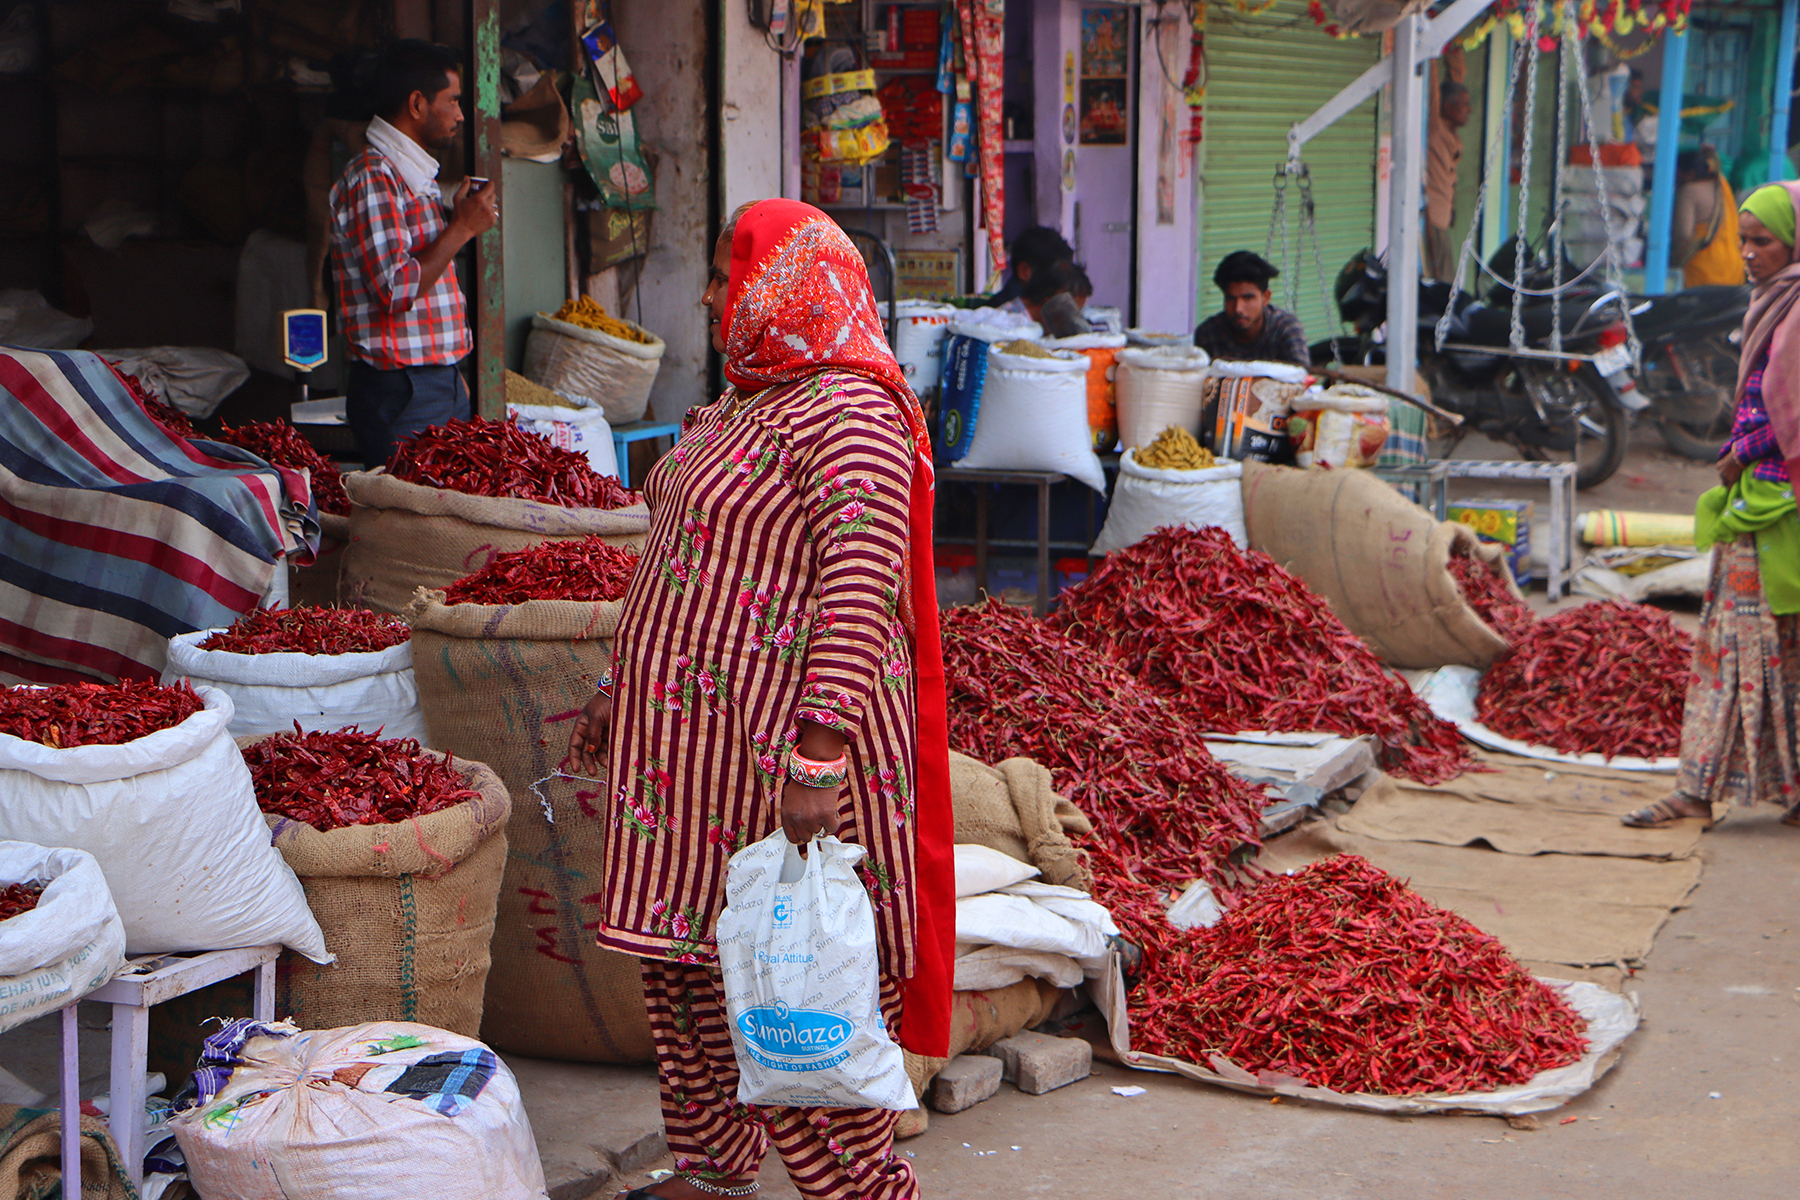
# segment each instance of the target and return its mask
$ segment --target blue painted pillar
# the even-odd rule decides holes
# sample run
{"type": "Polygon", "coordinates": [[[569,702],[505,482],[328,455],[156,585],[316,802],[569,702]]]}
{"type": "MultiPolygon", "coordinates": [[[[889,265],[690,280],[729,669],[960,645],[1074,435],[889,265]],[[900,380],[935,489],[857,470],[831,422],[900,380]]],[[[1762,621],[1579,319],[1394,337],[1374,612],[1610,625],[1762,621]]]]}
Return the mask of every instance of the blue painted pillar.
{"type": "MultiPolygon", "coordinates": [[[[1672,32],[1665,33],[1656,145],[1646,249],[1644,290],[1646,294],[1659,295],[1667,291],[1671,227],[1677,182],[1676,167],[1681,130],[1681,111],[1686,69],[1687,33],[1676,34],[1672,32]]],[[[1796,0],[1784,0],[1789,5],[1796,0]]]]}
{"type": "Polygon", "coordinates": [[[1774,182],[1788,179],[1793,172],[1787,153],[1793,79],[1797,19],[1800,15],[1800,0],[1782,0],[1777,47],[1770,134],[1768,180],[1774,182]]]}

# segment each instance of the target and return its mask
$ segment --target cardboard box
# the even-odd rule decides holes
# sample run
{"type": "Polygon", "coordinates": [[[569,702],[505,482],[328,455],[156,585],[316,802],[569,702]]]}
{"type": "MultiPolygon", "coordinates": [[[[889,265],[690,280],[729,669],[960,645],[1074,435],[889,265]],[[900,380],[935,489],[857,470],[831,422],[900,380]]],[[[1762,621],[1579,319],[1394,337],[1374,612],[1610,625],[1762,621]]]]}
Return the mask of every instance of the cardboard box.
{"type": "Polygon", "coordinates": [[[1474,499],[1450,503],[1446,510],[1447,519],[1471,527],[1482,541],[1498,543],[1507,547],[1506,558],[1516,580],[1522,585],[1532,578],[1530,541],[1534,504],[1530,501],[1487,499],[1474,499]]]}

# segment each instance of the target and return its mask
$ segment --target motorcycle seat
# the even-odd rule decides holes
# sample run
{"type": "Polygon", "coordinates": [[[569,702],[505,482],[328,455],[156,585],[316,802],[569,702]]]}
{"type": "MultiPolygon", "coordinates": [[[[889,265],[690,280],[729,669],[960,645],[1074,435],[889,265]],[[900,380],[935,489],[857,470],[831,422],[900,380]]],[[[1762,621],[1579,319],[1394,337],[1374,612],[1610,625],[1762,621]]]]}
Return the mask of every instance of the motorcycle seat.
{"type": "Polygon", "coordinates": [[[1674,334],[1687,335],[1737,326],[1741,323],[1749,303],[1750,288],[1742,286],[1710,285],[1657,296],[1631,296],[1632,308],[1649,307],[1633,316],[1634,329],[1641,339],[1656,339],[1674,334]]]}
{"type": "MultiPolygon", "coordinates": [[[[1483,304],[1471,304],[1461,313],[1462,323],[1468,331],[1466,337],[1454,338],[1478,345],[1505,348],[1511,345],[1511,311],[1509,307],[1496,307],[1483,304]]],[[[1553,324],[1553,308],[1548,302],[1525,307],[1521,315],[1527,345],[1535,345],[1547,340],[1553,324]]],[[[1574,330],[1586,309],[1586,304],[1564,303],[1561,323],[1565,336],[1574,330]]]]}

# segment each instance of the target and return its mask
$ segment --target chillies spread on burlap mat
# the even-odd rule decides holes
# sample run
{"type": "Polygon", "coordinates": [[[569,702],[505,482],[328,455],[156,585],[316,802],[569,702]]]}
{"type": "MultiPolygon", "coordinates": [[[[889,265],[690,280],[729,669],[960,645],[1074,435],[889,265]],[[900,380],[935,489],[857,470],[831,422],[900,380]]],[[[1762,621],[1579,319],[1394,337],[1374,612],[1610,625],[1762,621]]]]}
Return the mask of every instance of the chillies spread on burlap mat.
{"type": "Polygon", "coordinates": [[[397,616],[365,610],[304,606],[289,609],[258,609],[240,618],[229,627],[209,637],[199,645],[198,649],[249,655],[276,653],[327,655],[379,652],[410,640],[411,628],[397,616]]]}
{"type": "Polygon", "coordinates": [[[1567,1002],[1521,967],[1499,941],[1450,911],[1436,907],[1358,855],[1341,854],[1288,875],[1269,878],[1211,927],[1171,936],[1154,965],[1148,961],[1131,998],[1132,1049],[1204,1065],[1217,1053],[1252,1073],[1270,1072],[1343,1093],[1415,1094],[1480,1092],[1522,1083],[1541,1072],[1578,1061],[1586,1051],[1585,1023],[1567,1002]]]}
{"type": "Polygon", "coordinates": [[[1302,581],[1261,552],[1240,550],[1223,529],[1165,528],[1111,556],[1086,580],[1063,591],[1049,622],[1078,641],[1112,654],[1128,671],[1177,705],[1190,728],[1209,731],[1329,732],[1347,736],[1374,735],[1383,743],[1383,766],[1396,775],[1432,784],[1454,777],[1474,764],[1455,726],[1436,717],[1403,680],[1387,671],[1371,652],[1302,581]]]}
{"type": "Polygon", "coordinates": [[[1585,605],[1534,623],[1483,676],[1477,700],[1477,717],[1490,729],[1503,736],[1567,752],[1655,758],[1678,755],[1694,645],[1692,636],[1676,627],[1667,613],[1640,605],[1612,601],[1585,605]]]}
{"type": "Polygon", "coordinates": [[[153,682],[128,680],[115,684],[69,683],[39,689],[15,688],[0,691],[0,733],[60,749],[97,745],[120,745],[180,724],[204,707],[202,700],[184,680],[165,686],[153,682]]]}
{"type": "Polygon", "coordinates": [[[1537,620],[1536,616],[1508,587],[1495,568],[1466,555],[1453,553],[1448,562],[1448,569],[1464,599],[1485,623],[1508,642],[1513,642],[1537,620]]]}
{"type": "Polygon", "coordinates": [[[248,450],[274,465],[309,472],[314,500],[319,513],[349,515],[350,505],[339,468],[314,448],[294,425],[286,421],[250,422],[238,427],[223,424],[221,433],[215,440],[248,450]]]}
{"type": "Polygon", "coordinates": [[[639,503],[638,495],[622,487],[615,477],[598,475],[584,455],[555,446],[543,438],[520,428],[515,418],[499,421],[478,417],[432,426],[397,446],[387,464],[387,474],[402,481],[482,497],[523,499],[568,507],[616,509],[639,503]]]}
{"type": "Polygon", "coordinates": [[[323,831],[357,825],[390,824],[439,811],[476,796],[452,759],[423,754],[416,739],[386,739],[356,730],[303,732],[296,723],[295,732],[272,735],[244,750],[261,811],[301,821],[323,831]]]}
{"type": "Polygon", "coordinates": [[[608,544],[601,534],[579,539],[547,542],[522,550],[499,554],[486,566],[445,589],[445,604],[517,605],[532,600],[562,600],[592,602],[621,600],[638,562],[638,554],[608,544]]]}
{"type": "Polygon", "coordinates": [[[4,921],[35,909],[46,886],[40,882],[32,881],[12,884],[0,889],[0,921],[4,921]]]}

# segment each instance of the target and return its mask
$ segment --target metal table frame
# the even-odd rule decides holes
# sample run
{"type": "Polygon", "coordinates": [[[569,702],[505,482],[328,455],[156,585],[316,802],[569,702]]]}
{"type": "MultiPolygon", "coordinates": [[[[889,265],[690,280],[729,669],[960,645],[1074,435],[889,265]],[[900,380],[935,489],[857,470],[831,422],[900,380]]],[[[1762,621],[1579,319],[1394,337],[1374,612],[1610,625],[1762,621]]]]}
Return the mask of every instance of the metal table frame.
{"type": "Polygon", "coordinates": [[[681,428],[680,423],[664,423],[641,420],[611,428],[611,432],[614,445],[619,480],[622,487],[630,488],[629,467],[629,445],[635,441],[669,438],[672,444],[679,439],[681,428]]]}
{"type": "Polygon", "coordinates": [[[1449,478],[1538,481],[1547,482],[1550,488],[1549,543],[1546,549],[1548,595],[1552,603],[1569,594],[1575,569],[1576,525],[1576,464],[1503,460],[1448,460],[1416,466],[1376,468],[1375,475],[1391,482],[1414,482],[1426,484],[1434,490],[1432,508],[1439,521],[1447,517],[1447,483],[1449,478]]]}
{"type": "MultiPolygon", "coordinates": [[[[1018,470],[995,470],[949,466],[936,473],[938,482],[952,481],[980,485],[994,484],[1032,486],[1037,489],[1037,541],[1036,545],[1038,589],[1034,610],[1040,617],[1047,613],[1051,593],[1050,490],[1054,485],[1068,481],[1070,477],[1060,472],[1018,470]]],[[[985,591],[988,584],[988,555],[990,544],[988,537],[990,494],[986,486],[976,486],[975,574],[977,587],[985,591]]]]}

